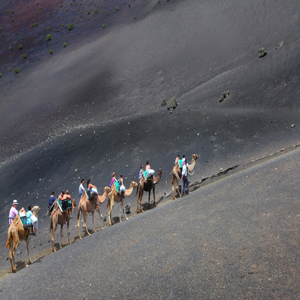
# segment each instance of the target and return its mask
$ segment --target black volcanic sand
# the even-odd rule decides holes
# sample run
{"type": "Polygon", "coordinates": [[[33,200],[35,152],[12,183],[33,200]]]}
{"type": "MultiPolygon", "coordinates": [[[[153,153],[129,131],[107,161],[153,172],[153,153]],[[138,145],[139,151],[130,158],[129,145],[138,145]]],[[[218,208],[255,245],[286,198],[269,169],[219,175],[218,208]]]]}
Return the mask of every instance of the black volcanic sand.
{"type": "MultiPolygon", "coordinates": [[[[57,194],[62,190],[69,189],[73,197],[78,200],[78,188],[81,177],[87,181],[89,176],[102,194],[103,187],[110,184],[111,175],[113,171],[124,174],[125,184],[128,188],[131,180],[137,181],[139,166],[149,159],[151,167],[157,170],[162,167],[163,172],[161,181],[156,187],[156,200],[161,201],[171,193],[171,171],[176,154],[185,154],[190,162],[193,153],[199,153],[200,157],[197,163],[194,174],[190,179],[191,183],[198,182],[202,179],[239,165],[242,166],[253,161],[270,156],[286,147],[285,145],[297,145],[299,141],[298,126],[291,128],[291,123],[297,121],[297,116],[278,114],[270,111],[269,116],[255,111],[236,112],[232,110],[216,110],[186,111],[179,108],[171,114],[166,112],[143,115],[85,128],[79,128],[49,141],[20,155],[13,161],[2,166],[1,170],[0,185],[3,193],[11,192],[1,204],[1,215],[2,225],[1,238],[6,241],[7,235],[7,217],[11,204],[12,199],[18,199],[20,206],[26,208],[28,204],[41,206],[39,237],[32,240],[35,246],[32,250],[33,255],[50,251],[49,216],[45,217],[49,197],[53,189],[57,194]],[[176,132],[172,129],[176,123],[176,132]]],[[[10,263],[5,260],[8,255],[7,249],[1,249],[0,263],[6,271],[10,263]]],[[[126,200],[125,204],[131,203],[131,216],[137,210],[135,192],[126,200]]],[[[71,237],[75,239],[78,235],[75,218],[71,223],[71,237]]],[[[117,205],[113,212],[114,221],[118,222],[119,209],[117,205]]],[[[101,207],[103,215],[107,217],[106,202],[101,207]]],[[[148,194],[145,194],[143,200],[144,208],[147,202],[148,194]]],[[[97,214],[96,223],[97,229],[101,229],[97,214]]],[[[24,259],[25,251],[20,248],[23,254],[17,257],[24,259]]],[[[87,227],[92,228],[90,216],[87,227]]],[[[62,243],[67,242],[66,232],[62,243]]]]}
{"type": "Polygon", "coordinates": [[[36,261],[33,265],[14,274],[1,282],[1,296],[6,299],[19,299],[25,292],[27,297],[34,298],[37,294],[40,299],[59,298],[90,299],[103,298],[146,299],[297,299],[299,294],[299,253],[299,197],[299,149],[233,175],[203,188],[184,198],[170,202],[157,208],[85,238],[53,254],[36,261]],[[34,290],[29,283],[34,282],[34,290]],[[58,282],[61,288],[56,287],[58,282]]]}
{"type": "Polygon", "coordinates": [[[287,5],[278,1],[269,0],[262,3],[251,1],[242,4],[236,0],[223,2],[199,1],[191,0],[185,2],[169,1],[160,6],[155,5],[143,18],[129,24],[115,24],[105,35],[96,28],[90,31],[90,35],[78,29],[76,44],[26,69],[7,84],[3,75],[0,88],[1,110],[0,116],[1,124],[0,136],[2,161],[17,151],[22,151],[50,136],[55,136],[67,127],[98,123],[121,117],[158,110],[163,99],[176,96],[182,106],[193,109],[207,107],[233,107],[237,109],[254,108],[260,110],[284,108],[298,111],[299,88],[299,13],[300,5],[298,1],[291,2],[287,5]],[[222,92],[227,90],[231,92],[230,99],[221,104],[217,102],[222,92]],[[258,59],[258,50],[264,46],[268,51],[268,56],[258,59]]]}
{"type": "MultiPolygon", "coordinates": [[[[102,246],[110,240],[118,245],[122,230],[128,230],[127,238],[141,237],[142,228],[152,235],[156,232],[153,226],[141,227],[141,231],[130,234],[131,225],[150,216],[159,220],[160,211],[169,226],[178,226],[178,218],[169,213],[167,206],[175,210],[179,202],[167,203],[171,198],[170,174],[176,154],[185,154],[190,160],[193,153],[201,154],[190,183],[200,182],[204,178],[218,174],[238,165],[242,169],[250,163],[299,145],[299,48],[300,2],[291,0],[288,4],[270,0],[259,3],[250,0],[245,3],[235,0],[220,2],[190,0],[186,1],[162,1],[160,6],[155,0],[140,8],[142,17],[135,22],[127,21],[125,12],[104,34],[96,28],[89,31],[83,26],[72,34],[76,35],[76,42],[48,58],[41,57],[14,77],[0,79],[0,149],[1,158],[0,181],[2,200],[0,204],[1,239],[4,247],[7,237],[7,215],[13,199],[18,199],[20,206],[37,205],[41,207],[38,237],[31,240],[32,254],[36,259],[51,250],[48,216],[45,216],[48,199],[52,190],[57,192],[68,189],[76,199],[80,179],[90,177],[102,193],[104,186],[109,185],[112,172],[123,173],[127,188],[132,180],[137,180],[139,166],[149,159],[152,169],[163,168],[162,181],[157,185],[156,196],[160,205],[143,216],[135,217],[83,240],[103,239],[102,246]],[[160,102],[175,96],[180,104],[170,113],[160,102]],[[267,56],[259,60],[258,51],[262,46],[268,50],[267,56]],[[225,90],[231,93],[221,104],[217,101],[225,90]]],[[[261,194],[249,199],[247,192],[239,196],[242,204],[264,198],[268,169],[255,177],[251,192],[262,190],[261,194]]],[[[233,206],[239,203],[233,191],[249,181],[242,177],[240,186],[236,181],[231,181],[231,189],[216,184],[214,191],[220,195],[228,194],[233,206]]],[[[214,237],[207,232],[227,224],[227,219],[217,225],[204,224],[206,244],[212,244],[224,234],[220,232],[214,237]]],[[[201,188],[197,193],[208,206],[210,198],[217,207],[221,206],[224,199],[201,190],[205,183],[196,185],[201,188]]],[[[8,249],[0,249],[0,263],[2,273],[9,273],[8,249]]],[[[17,256],[18,271],[23,272],[21,262],[25,257],[25,247],[23,242],[19,249],[23,253],[17,256]]],[[[195,225],[194,221],[187,224],[188,218],[183,218],[182,235],[195,225]]],[[[136,199],[133,195],[124,201],[131,204],[131,217],[136,209],[136,199]]],[[[71,221],[71,238],[77,239],[76,219],[71,221]]],[[[288,213],[275,205],[276,216],[286,217],[288,213]]],[[[227,217],[241,225],[242,221],[233,212],[227,217]]],[[[214,269],[210,263],[206,268],[212,283],[214,269]]],[[[57,252],[66,253],[73,250],[77,242],[57,252]]],[[[255,209],[247,211],[250,215],[263,209],[256,203],[255,209]]],[[[148,243],[159,247],[160,242],[153,237],[148,243]]],[[[152,276],[145,281],[153,285],[158,279],[152,276]]],[[[118,208],[113,210],[114,221],[118,222],[118,208]]],[[[160,251],[166,261],[171,252],[160,251]]],[[[226,245],[227,249],[236,246],[230,239],[226,245]]],[[[252,243],[250,248],[259,255],[259,249],[252,243]]],[[[194,298],[189,293],[177,298],[194,298]]],[[[107,216],[104,203],[101,207],[102,214],[107,216]]],[[[202,213],[209,215],[210,208],[206,207],[202,213]]],[[[274,192],[279,202],[285,199],[274,192]]],[[[270,255],[271,269],[276,267],[270,255]]],[[[96,218],[96,229],[100,228],[99,219],[96,218]]],[[[260,238],[259,233],[255,231],[254,240],[260,238]]],[[[226,286],[223,281],[215,280],[221,286],[226,286]]],[[[174,296],[161,292],[164,298],[174,296]]],[[[198,260],[197,256],[189,256],[192,261],[198,260]]],[[[274,233],[269,227],[266,236],[274,233]]],[[[64,231],[63,244],[68,240],[64,231]]],[[[246,235],[252,235],[250,225],[246,235]]],[[[87,225],[91,229],[91,216],[87,225]]],[[[193,202],[199,196],[191,196],[193,202]]],[[[45,259],[51,261],[54,254],[45,259]]],[[[232,257],[227,256],[229,266],[232,257]]],[[[124,249],[122,254],[131,255],[124,249]]],[[[145,193],[143,203],[148,201],[145,193]]],[[[285,168],[285,161],[279,162],[285,168]]]]}

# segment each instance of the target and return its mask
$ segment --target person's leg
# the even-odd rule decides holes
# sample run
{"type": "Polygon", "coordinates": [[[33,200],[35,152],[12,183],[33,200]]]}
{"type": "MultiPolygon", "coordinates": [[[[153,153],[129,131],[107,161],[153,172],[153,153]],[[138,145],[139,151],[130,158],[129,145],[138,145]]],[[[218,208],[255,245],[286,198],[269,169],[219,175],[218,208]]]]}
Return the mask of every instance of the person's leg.
{"type": "Polygon", "coordinates": [[[186,176],[187,189],[187,196],[189,193],[189,181],[187,177],[186,176]]]}
{"type": "Polygon", "coordinates": [[[183,198],[184,190],[184,184],[185,186],[184,177],[182,181],[181,195],[183,198]]]}

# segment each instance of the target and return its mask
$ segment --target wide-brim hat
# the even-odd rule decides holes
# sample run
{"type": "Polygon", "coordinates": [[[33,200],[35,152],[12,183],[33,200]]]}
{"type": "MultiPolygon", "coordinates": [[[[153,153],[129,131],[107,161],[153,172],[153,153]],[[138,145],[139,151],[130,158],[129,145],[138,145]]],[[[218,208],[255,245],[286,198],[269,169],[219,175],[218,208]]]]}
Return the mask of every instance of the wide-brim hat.
{"type": "Polygon", "coordinates": [[[17,200],[13,200],[13,203],[11,204],[15,205],[13,204],[18,205],[18,201],[17,200]]]}

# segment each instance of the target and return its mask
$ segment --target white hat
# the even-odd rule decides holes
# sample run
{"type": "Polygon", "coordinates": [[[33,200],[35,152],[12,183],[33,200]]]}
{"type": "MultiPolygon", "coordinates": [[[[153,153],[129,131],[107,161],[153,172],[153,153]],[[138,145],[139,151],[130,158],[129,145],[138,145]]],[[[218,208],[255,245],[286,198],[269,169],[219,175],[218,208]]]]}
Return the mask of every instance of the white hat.
{"type": "Polygon", "coordinates": [[[13,205],[16,204],[14,205],[18,205],[18,201],[17,200],[13,200],[13,205]]]}

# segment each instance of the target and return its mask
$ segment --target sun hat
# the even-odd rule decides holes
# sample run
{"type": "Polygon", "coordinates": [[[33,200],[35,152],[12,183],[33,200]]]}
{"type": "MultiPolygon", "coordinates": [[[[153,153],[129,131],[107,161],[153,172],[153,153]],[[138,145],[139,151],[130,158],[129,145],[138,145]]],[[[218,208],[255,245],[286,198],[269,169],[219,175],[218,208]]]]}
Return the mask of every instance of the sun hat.
{"type": "Polygon", "coordinates": [[[14,204],[18,205],[18,201],[17,200],[13,200],[13,206],[14,204]]]}

